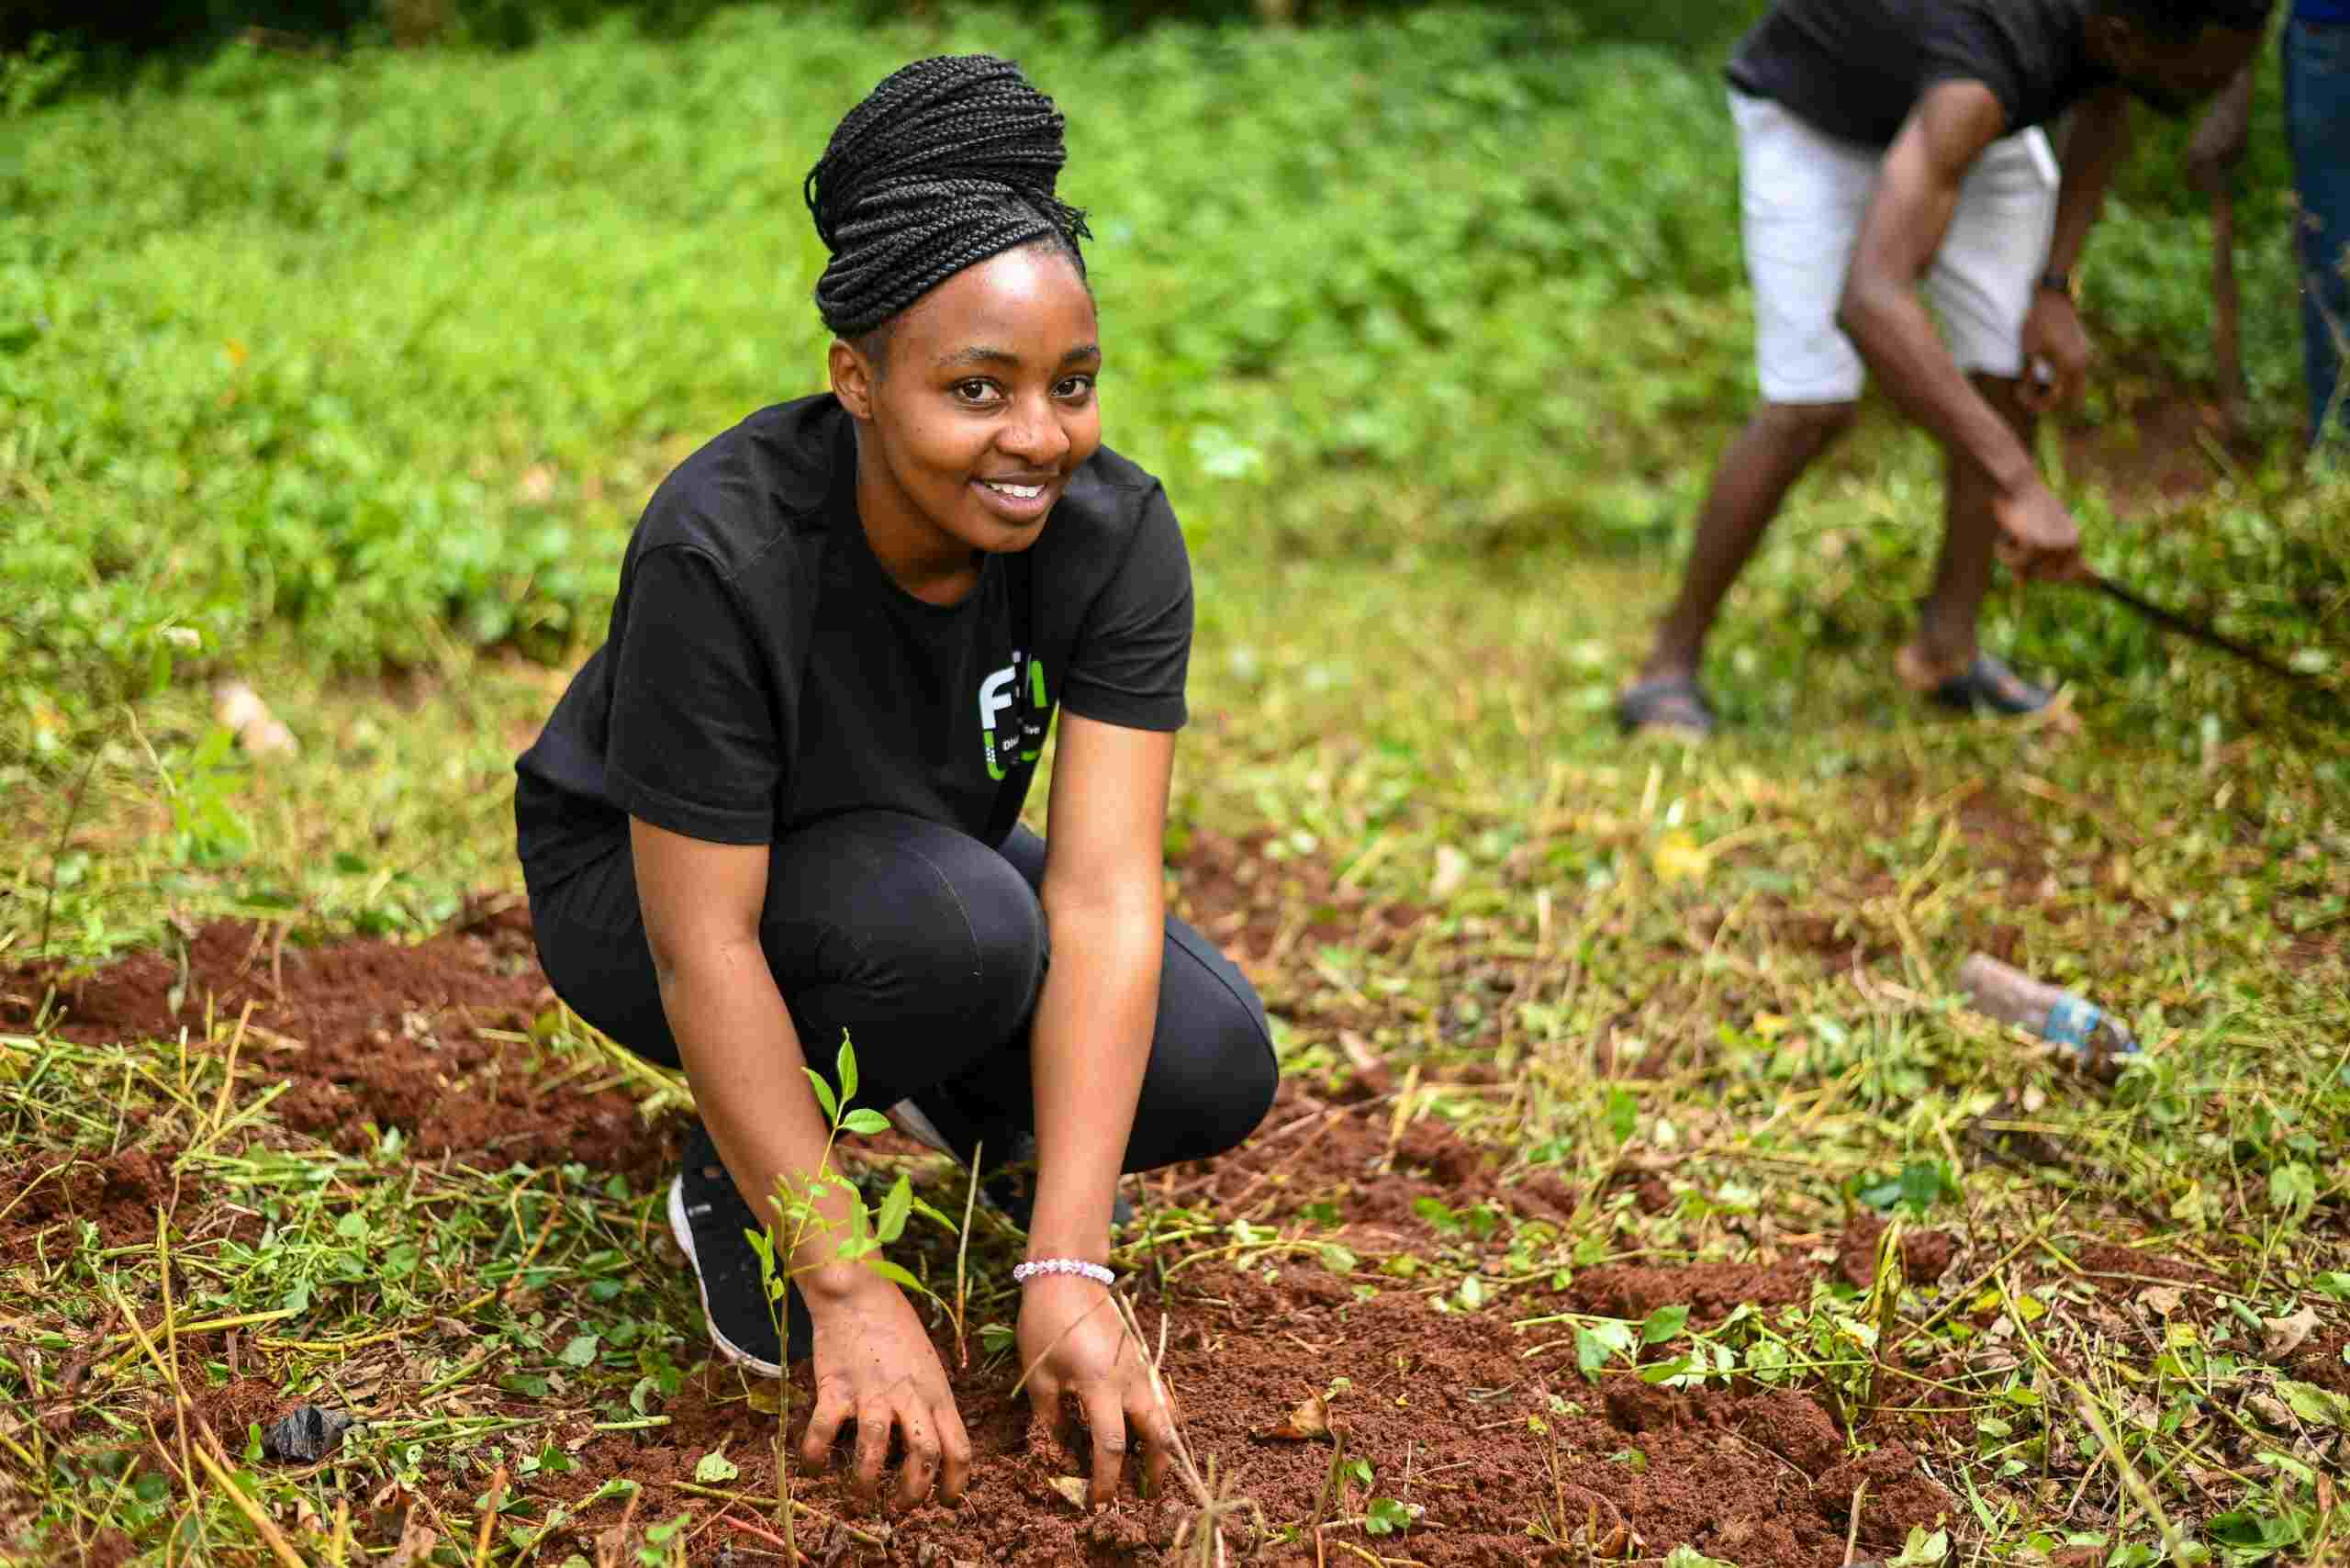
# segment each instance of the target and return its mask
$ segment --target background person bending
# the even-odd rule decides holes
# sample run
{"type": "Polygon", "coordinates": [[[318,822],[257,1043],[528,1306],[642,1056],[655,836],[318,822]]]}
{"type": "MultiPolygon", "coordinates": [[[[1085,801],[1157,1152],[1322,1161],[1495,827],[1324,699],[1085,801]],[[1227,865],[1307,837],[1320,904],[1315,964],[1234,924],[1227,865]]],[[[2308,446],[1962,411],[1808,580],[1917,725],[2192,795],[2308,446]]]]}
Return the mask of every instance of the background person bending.
{"type": "MultiPolygon", "coordinates": [[[[712,1338],[725,1355],[770,1374],[812,1349],[817,1394],[804,1450],[819,1464],[845,1422],[856,1422],[858,1481],[874,1490],[895,1430],[905,1443],[898,1500],[963,1492],[971,1450],[933,1344],[901,1291],[812,1231],[794,1256],[788,1341],[778,1338],[746,1230],[779,1217],[772,1194],[817,1174],[827,1131],[802,1065],[828,1071],[845,1030],[855,1045],[865,1100],[958,1158],[1003,1157],[1034,1130],[1030,1257],[1094,1270],[1108,1258],[1117,1173],[1216,1154],[1248,1135],[1271,1103],[1276,1071],[1261,1003],[1231,963],[1163,911],[1162,843],[1175,730],[1181,724],[1193,606],[1184,541],[1159,484],[1101,443],[1097,318],[1078,247],[1083,218],[1054,194],[1064,158],[1061,117],[1007,62],[979,56],[925,60],[891,75],[842,121],[807,185],[817,228],[833,253],[816,300],[832,331],[829,393],[759,411],[689,456],[658,488],[626,552],[607,644],[587,662],[518,767],[518,835],[544,970],[585,1019],[649,1059],[683,1066],[702,1114],[670,1195],[670,1224],[695,1268],[712,1338]],[[1065,708],[1045,839],[1014,825],[1054,707],[1065,708]]],[[[1091,1429],[1095,1499],[1114,1489],[1130,1430],[1162,1471],[1170,1432],[1102,1282],[1075,1271],[1027,1278],[1016,1333],[1037,1412],[1058,1428],[1069,1394],[1091,1429]]],[[[836,1186],[823,1215],[845,1226],[836,1186]]]]}
{"type": "Polygon", "coordinates": [[[2049,699],[1976,646],[1976,617],[1999,546],[2023,574],[2062,577],[2079,570],[2077,525],[2038,476],[2031,445],[2032,415],[2079,394],[2090,353],[2067,282],[2126,143],[2130,96],[2179,113],[2224,85],[2259,44],[2267,0],[1783,0],[1745,38],[1727,72],[1739,141],[1744,252],[1754,298],[1761,405],[1722,458],[1701,511],[1684,581],[1638,678],[1617,699],[1622,724],[1704,736],[1717,721],[1697,680],[1703,650],[1722,602],[1797,476],[1851,422],[1867,369],[1947,450],[1946,529],[1931,592],[1897,666],[1905,683],[1953,706],[2025,713],[2049,699]],[[2062,175],[2040,126],[2073,108],[2062,175]],[[1918,289],[1921,283],[1944,321],[1939,337],[1918,289]],[[2029,361],[2047,366],[2046,384],[2022,375],[2029,361]]]}

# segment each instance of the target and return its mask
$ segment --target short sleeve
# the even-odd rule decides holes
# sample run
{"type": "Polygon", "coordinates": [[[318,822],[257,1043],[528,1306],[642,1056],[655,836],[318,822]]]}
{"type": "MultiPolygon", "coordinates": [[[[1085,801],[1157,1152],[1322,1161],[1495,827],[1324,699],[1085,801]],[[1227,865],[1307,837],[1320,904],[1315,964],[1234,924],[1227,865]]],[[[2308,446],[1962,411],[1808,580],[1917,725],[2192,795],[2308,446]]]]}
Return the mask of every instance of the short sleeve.
{"type": "Polygon", "coordinates": [[[1947,81],[1980,82],[1999,101],[2004,118],[2002,135],[2021,129],[2026,121],[2028,90],[2025,62],[2017,39],[1980,5],[1946,3],[1927,6],[1921,26],[1919,80],[1919,93],[1947,81]]]}
{"type": "Polygon", "coordinates": [[[606,778],[610,797],[629,815],[688,837],[726,844],[765,843],[774,835],[775,798],[785,770],[772,685],[742,607],[714,562],[692,547],[666,546],[649,552],[636,562],[628,588],[625,626],[615,652],[606,778]]]}
{"type": "Polygon", "coordinates": [[[1152,488],[1125,560],[1095,600],[1073,648],[1058,700],[1068,712],[1126,728],[1163,731],[1181,730],[1187,719],[1185,687],[1192,633],[1193,607],[1189,561],[1180,526],[1162,488],[1152,488]]]}

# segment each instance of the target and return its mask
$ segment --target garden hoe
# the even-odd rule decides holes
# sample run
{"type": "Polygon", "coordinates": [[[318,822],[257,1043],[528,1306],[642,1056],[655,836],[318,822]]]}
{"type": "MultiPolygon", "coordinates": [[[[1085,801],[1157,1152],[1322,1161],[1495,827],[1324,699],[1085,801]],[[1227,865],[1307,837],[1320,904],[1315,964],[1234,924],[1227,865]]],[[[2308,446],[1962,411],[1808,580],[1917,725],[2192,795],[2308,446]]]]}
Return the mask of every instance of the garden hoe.
{"type": "Polygon", "coordinates": [[[2308,672],[2290,667],[2263,653],[2224,636],[2210,626],[2165,608],[2091,570],[2085,580],[2103,594],[2140,614],[2165,630],[2232,655],[2290,682],[2340,699],[2308,672]]]}

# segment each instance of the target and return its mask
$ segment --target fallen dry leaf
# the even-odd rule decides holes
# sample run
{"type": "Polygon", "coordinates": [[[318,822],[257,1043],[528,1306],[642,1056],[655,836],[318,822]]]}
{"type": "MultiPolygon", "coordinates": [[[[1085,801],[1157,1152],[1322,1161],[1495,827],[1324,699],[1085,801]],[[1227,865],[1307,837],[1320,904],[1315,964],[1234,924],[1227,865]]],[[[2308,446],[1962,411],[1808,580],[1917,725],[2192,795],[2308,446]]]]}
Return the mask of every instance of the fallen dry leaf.
{"type": "Polygon", "coordinates": [[[1082,1478],[1072,1476],[1049,1477],[1047,1484],[1051,1489],[1081,1513],[1090,1511],[1088,1499],[1089,1490],[1088,1483],[1082,1478]]]}
{"type": "Polygon", "coordinates": [[[1431,902],[1440,903],[1448,900],[1466,878],[1470,868],[1469,859],[1463,852],[1450,845],[1438,846],[1435,853],[1435,871],[1428,887],[1428,895],[1431,902]]]}
{"type": "Polygon", "coordinates": [[[2285,1357],[2298,1349],[2320,1327],[2318,1316],[2313,1307],[2304,1305],[2300,1311],[2287,1316],[2263,1319],[2264,1338],[2267,1353],[2272,1357],[2285,1357]]]}
{"type": "Polygon", "coordinates": [[[1312,1394],[1293,1407],[1281,1423],[1258,1435],[1261,1440],[1282,1441],[1328,1441],[1332,1437],[1326,1404],[1320,1394],[1312,1394]]]}
{"type": "Polygon", "coordinates": [[[2183,1302],[2183,1293],[2175,1287],[2154,1286],[2143,1291],[2138,1298],[2139,1303],[2159,1316],[2167,1318],[2178,1311],[2183,1302]]]}
{"type": "Polygon", "coordinates": [[[1355,1031],[1341,1029],[1338,1038],[1342,1051],[1358,1078],[1376,1092],[1384,1093],[1393,1081],[1383,1059],[1370,1041],[1355,1031]]]}
{"type": "Polygon", "coordinates": [[[782,1390],[780,1382],[764,1382],[750,1389],[746,1403],[753,1411],[770,1416],[779,1416],[782,1409],[782,1390]]]}
{"type": "Polygon", "coordinates": [[[438,1534],[423,1524],[416,1510],[411,1510],[406,1518],[401,1537],[383,1568],[412,1568],[429,1557],[438,1542],[438,1534]]]}
{"type": "Polygon", "coordinates": [[[2279,1428],[2289,1428],[2295,1424],[2291,1412],[2274,1395],[2264,1393],[2256,1393],[2248,1396],[2245,1401],[2246,1406],[2256,1417],[2266,1424],[2279,1428]]]}

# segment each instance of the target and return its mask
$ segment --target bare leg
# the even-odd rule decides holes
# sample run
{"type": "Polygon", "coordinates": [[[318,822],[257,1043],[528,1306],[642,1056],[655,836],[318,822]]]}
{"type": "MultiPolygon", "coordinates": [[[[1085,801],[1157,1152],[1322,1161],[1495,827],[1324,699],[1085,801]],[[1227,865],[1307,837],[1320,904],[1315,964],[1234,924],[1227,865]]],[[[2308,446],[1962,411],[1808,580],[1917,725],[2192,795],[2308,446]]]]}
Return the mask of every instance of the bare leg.
{"type": "Polygon", "coordinates": [[[1762,404],[1724,454],[1701,511],[1684,578],[1673,606],[1659,627],[1640,679],[1695,678],[1705,644],[1727,592],[1751,557],[1794,482],[1853,420],[1853,404],[1762,404]]]}
{"type": "MultiPolygon", "coordinates": [[[[1977,465],[1953,453],[1947,465],[1945,532],[1933,588],[1923,607],[1917,638],[1900,654],[1900,672],[1908,685],[1928,690],[1966,672],[1977,655],[1976,621],[1991,579],[1998,530],[1990,505],[1996,492],[1988,475],[1977,465]]],[[[1980,392],[2007,420],[2029,448],[2033,439],[2035,417],[2020,403],[2016,380],[1978,375],[1972,378],[1980,392]]]]}

